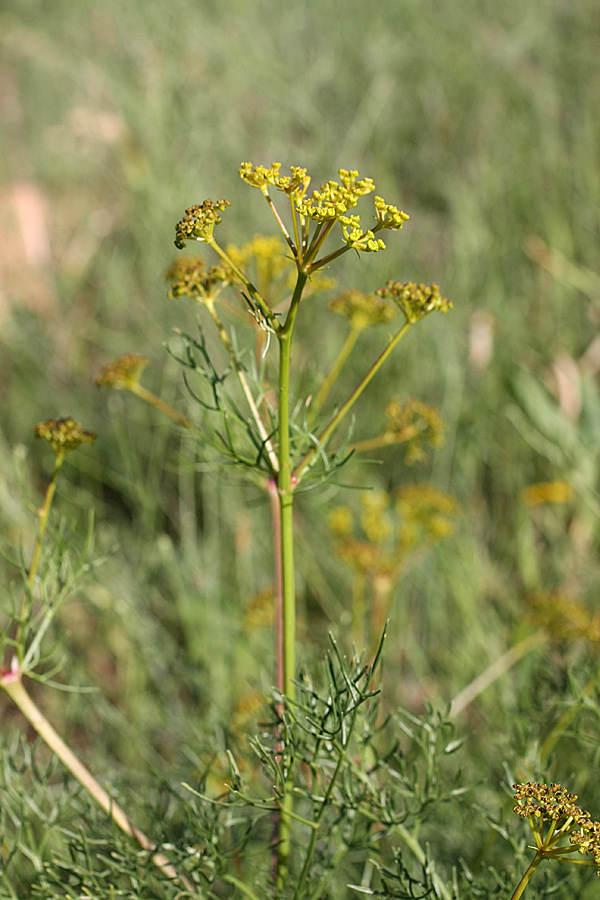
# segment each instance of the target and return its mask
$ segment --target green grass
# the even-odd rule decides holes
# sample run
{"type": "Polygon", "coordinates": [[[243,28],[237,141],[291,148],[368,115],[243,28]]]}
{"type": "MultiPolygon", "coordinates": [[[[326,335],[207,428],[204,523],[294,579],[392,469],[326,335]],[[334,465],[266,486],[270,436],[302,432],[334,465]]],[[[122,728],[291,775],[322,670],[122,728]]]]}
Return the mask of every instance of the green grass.
{"type": "MultiPolygon", "coordinates": [[[[100,435],[95,446],[72,456],[61,477],[55,513],[81,525],[91,507],[96,516],[96,551],[107,558],[60,616],[67,661],[61,679],[101,688],[94,696],[39,692],[48,717],[73,738],[92,767],[127,784],[168,766],[176,783],[197,750],[218,744],[242,697],[272,681],[270,629],[244,630],[243,610],[271,581],[271,552],[266,501],[233,473],[198,465],[204,449],[127,395],[97,391],[93,380],[104,363],[133,350],[153,358],[143,383],[194,416],[179,369],[162,348],[174,326],[194,330],[192,304],[167,299],[163,273],[175,255],[173,226],[187,206],[209,196],[233,201],[218,237],[239,243],[272,227],[263,203],[236,178],[240,161],[306,165],[318,184],[345,167],[373,177],[382,195],[412,216],[401,235],[389,235],[387,253],[344,262],[336,272],[342,287],[375,288],[389,278],[437,282],[456,307],[450,316],[429,319],[409,336],[356,410],[356,437],[366,437],[378,427],[375,414],[392,394],[438,405],[447,427],[446,441],[427,464],[408,471],[395,449],[374,454],[382,465],[348,468],[343,480],[387,490],[412,480],[432,481],[462,504],[456,535],[416,562],[395,590],[385,666],[386,703],[420,711],[426,700],[442,708],[472,679],[532,630],[525,620],[528,596],[550,591],[584,599],[594,613],[598,605],[597,373],[580,362],[597,331],[599,302],[600,104],[599,20],[594,0],[442,4],[424,0],[381,0],[376,4],[259,0],[77,3],[5,0],[0,13],[0,201],[0,383],[0,519],[4,547],[28,557],[51,454],[33,441],[32,426],[42,419],[70,414],[100,435]],[[51,253],[26,260],[15,210],[15,186],[32,185],[43,206],[51,253]],[[580,376],[581,416],[569,424],[545,386],[559,357],[571,357],[580,376]],[[525,510],[518,498],[527,484],[561,478],[574,485],[572,504],[525,510]],[[490,315],[495,351],[482,371],[469,364],[469,339],[476,312],[490,315]],[[561,256],[550,273],[531,255],[535,237],[561,256]]],[[[480,787],[468,797],[494,815],[511,809],[499,783],[529,771],[540,744],[596,668],[597,644],[564,640],[543,644],[498,679],[459,718],[465,772],[480,787]]],[[[329,548],[324,518],[331,505],[353,501],[353,495],[333,489],[298,502],[300,605],[308,638],[302,651],[309,664],[321,655],[329,628],[342,639],[348,624],[350,575],[329,548]]],[[[546,775],[578,792],[584,805],[598,816],[598,704],[592,699],[555,748],[546,775]]],[[[315,298],[301,324],[297,366],[308,380],[345,340],[342,324],[315,298]]],[[[447,862],[500,867],[510,854],[484,823],[463,810],[449,813],[468,833],[446,843],[447,862]]],[[[8,747],[22,724],[5,703],[2,744],[8,747]]],[[[593,871],[584,869],[577,897],[593,896],[593,871]]],[[[364,360],[377,354],[382,334],[366,336],[364,360]]],[[[12,565],[1,562],[3,590],[16,578],[12,565]]]]}

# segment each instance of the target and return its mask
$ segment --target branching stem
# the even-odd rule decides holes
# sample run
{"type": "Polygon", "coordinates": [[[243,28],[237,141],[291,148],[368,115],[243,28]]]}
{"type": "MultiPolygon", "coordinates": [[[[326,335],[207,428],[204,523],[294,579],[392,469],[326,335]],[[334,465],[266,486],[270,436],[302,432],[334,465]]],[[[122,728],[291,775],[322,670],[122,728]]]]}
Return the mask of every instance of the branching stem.
{"type": "Polygon", "coordinates": [[[407,321],[399,331],[390,341],[384,350],[339,409],[319,436],[316,443],[306,454],[295,469],[292,477],[299,481],[303,472],[312,462],[315,456],[325,445],[337,427],[349,411],[394,349],[409,328],[411,323],[407,321]]]}

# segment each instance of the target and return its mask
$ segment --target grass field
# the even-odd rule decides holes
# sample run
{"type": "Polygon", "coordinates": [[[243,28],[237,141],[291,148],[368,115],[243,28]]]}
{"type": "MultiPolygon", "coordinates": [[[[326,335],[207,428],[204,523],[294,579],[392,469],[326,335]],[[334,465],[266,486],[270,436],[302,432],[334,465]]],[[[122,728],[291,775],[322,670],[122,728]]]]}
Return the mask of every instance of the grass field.
{"type": "MultiPolygon", "coordinates": [[[[424,0],[382,0],[378,3],[173,0],[169,3],[5,0],[0,9],[0,507],[2,594],[19,595],[18,559],[28,566],[39,506],[53,461],[31,429],[43,419],[71,415],[99,435],[95,445],[73,455],[60,478],[49,556],[60,554],[59,518],[70,523],[78,547],[91,509],[95,518],[94,566],[54,625],[64,659],[58,682],[99,689],[92,694],[31,687],[58,731],[68,735],[97,776],[134,795],[131,810],[151,831],[154,815],[143,802],[144,785],[180,784],[228,743],[244,750],[254,697],[272,685],[272,633],[260,612],[273,582],[267,503],[233,468],[216,468],[194,430],[185,433],[128,394],[97,390],[93,378],[120,353],[139,352],[153,360],[143,383],[196,421],[201,414],[183,385],[180,368],[164,349],[174,328],[195,329],[193,304],[168,298],[164,272],[175,257],[174,226],[185,208],[208,197],[232,200],[219,237],[237,245],[273,228],[264,203],[237,178],[240,162],[306,166],[318,185],[344,167],[372,177],[385,198],[411,215],[402,233],[386,237],[387,252],[345,259],[335,272],[339,288],[375,289],[389,279],[437,283],[455,306],[450,315],[429,318],[410,334],[356,407],[353,440],[363,440],[381,427],[383,407],[391,397],[415,398],[440,408],[446,441],[412,468],[396,448],[374,451],[371,465],[349,464],[340,481],[389,495],[408,483],[432,484],[458,502],[454,534],[412,554],[393,585],[384,669],[384,703],[420,716],[427,702],[440,712],[497,661],[497,677],[467,698],[455,716],[466,795],[441,807],[422,832],[448,870],[462,861],[488,888],[459,895],[510,898],[514,858],[521,867],[525,830],[511,813],[510,781],[561,782],[600,817],[598,663],[600,373],[600,20],[594,0],[442,4],[424,0]]],[[[38,768],[15,777],[33,739],[8,701],[2,698],[1,840],[7,869],[0,897],[28,896],[46,861],[63,849],[63,828],[99,818],[38,746],[38,768]]],[[[359,515],[361,492],[333,486],[300,498],[296,511],[301,665],[315,666],[327,647],[329,630],[348,651],[353,570],[336,555],[327,515],[346,504],[359,515]]],[[[299,326],[296,395],[324,373],[345,339],[344,324],[315,296],[299,326]]],[[[554,865],[534,883],[540,896],[592,898],[598,891],[593,869],[554,865]]],[[[343,377],[352,385],[380,348],[382,331],[368,332],[343,377]]]]}

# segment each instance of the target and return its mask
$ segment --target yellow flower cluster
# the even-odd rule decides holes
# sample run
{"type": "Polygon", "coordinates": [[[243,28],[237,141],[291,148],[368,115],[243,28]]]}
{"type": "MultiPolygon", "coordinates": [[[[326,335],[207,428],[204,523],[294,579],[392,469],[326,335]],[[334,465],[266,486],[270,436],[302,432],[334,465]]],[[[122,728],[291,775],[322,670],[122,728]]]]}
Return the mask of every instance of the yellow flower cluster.
{"type": "Polygon", "coordinates": [[[187,296],[197,299],[207,299],[228,284],[238,281],[237,277],[231,268],[223,264],[210,266],[207,270],[205,262],[199,257],[178,257],[165,274],[166,279],[171,282],[171,288],[168,295],[172,299],[181,296],[187,296]]]}
{"type": "Polygon", "coordinates": [[[459,510],[456,500],[448,494],[431,485],[423,484],[412,484],[399,489],[396,498],[398,512],[405,520],[403,540],[410,549],[424,543],[435,542],[451,536],[455,529],[454,520],[459,510]]]}
{"type": "Polygon", "coordinates": [[[298,213],[318,222],[325,222],[337,219],[342,216],[351,208],[355,206],[361,197],[373,191],[375,186],[373,180],[369,178],[359,179],[357,170],[350,171],[339,168],[338,172],[340,181],[331,180],[324,184],[319,191],[315,190],[310,197],[297,205],[298,213]]]}
{"type": "Polygon", "coordinates": [[[566,481],[555,481],[551,482],[540,482],[531,485],[521,491],[521,502],[526,506],[530,507],[545,504],[563,504],[571,502],[574,498],[574,493],[572,488],[566,481]]]}
{"type": "Polygon", "coordinates": [[[575,597],[552,593],[539,593],[527,599],[530,610],[527,616],[527,621],[535,627],[545,629],[553,639],[561,641],[584,640],[592,644],[600,645],[600,612],[592,614],[583,602],[575,597]]]}
{"type": "Polygon", "coordinates": [[[252,277],[250,265],[254,268],[255,281],[260,293],[264,296],[269,293],[271,285],[286,273],[290,273],[295,269],[293,261],[286,253],[287,248],[279,237],[272,235],[268,236],[257,234],[252,240],[240,247],[233,245],[228,245],[226,249],[227,255],[236,266],[252,277]]]}
{"type": "Polygon", "coordinates": [[[600,874],[600,823],[591,819],[590,813],[580,808],[576,803],[577,795],[568,793],[561,785],[554,783],[550,785],[530,782],[525,784],[514,784],[515,796],[518,805],[513,809],[516,814],[527,819],[536,837],[536,846],[542,855],[556,858],[567,859],[560,854],[570,851],[568,846],[560,845],[560,841],[568,835],[571,844],[583,855],[588,854],[592,856],[600,874]],[[551,825],[544,835],[544,823],[551,825]]]}
{"type": "Polygon", "coordinates": [[[94,432],[86,431],[71,417],[67,417],[56,420],[50,419],[36,425],[33,430],[37,437],[45,439],[49,443],[56,454],[62,456],[85,443],[93,443],[97,436],[94,432]]]}
{"type": "Polygon", "coordinates": [[[348,506],[333,508],[328,518],[329,529],[339,539],[335,546],[335,553],[359,571],[381,572],[390,573],[398,571],[409,553],[419,546],[434,543],[451,535],[454,530],[454,518],[458,511],[456,501],[448,495],[429,485],[410,485],[396,491],[394,507],[390,495],[384,492],[366,492],[361,495],[360,529],[364,538],[354,538],[353,514],[348,506]]]}
{"type": "Polygon", "coordinates": [[[409,465],[421,461],[426,457],[426,446],[437,447],[443,445],[444,435],[444,426],[438,410],[414,398],[403,402],[394,397],[385,407],[386,425],[384,436],[390,443],[407,442],[406,461],[409,465]]]}
{"type": "Polygon", "coordinates": [[[104,367],[100,375],[96,377],[95,381],[98,387],[110,387],[123,390],[131,390],[132,386],[138,383],[142,372],[150,365],[150,359],[138,354],[132,353],[121,356],[104,367]]]}
{"type": "Polygon", "coordinates": [[[272,163],[271,167],[255,166],[250,162],[241,163],[239,171],[240,177],[249,185],[260,189],[264,194],[268,194],[269,185],[289,195],[295,202],[299,202],[304,196],[311,180],[305,168],[290,166],[291,176],[280,176],[281,163],[272,163]]]}
{"type": "Polygon", "coordinates": [[[394,307],[372,294],[366,294],[357,289],[349,289],[329,302],[329,309],[334,312],[345,316],[350,322],[352,329],[356,331],[361,331],[370,326],[388,322],[397,314],[394,307]]]}
{"type": "Polygon", "coordinates": [[[409,219],[408,215],[402,211],[398,210],[395,206],[388,204],[379,196],[375,196],[374,202],[378,223],[381,227],[394,230],[400,230],[405,222],[409,219]]]}
{"type": "Polygon", "coordinates": [[[411,324],[435,310],[440,310],[445,313],[452,309],[452,303],[440,294],[438,285],[434,284],[430,286],[424,284],[404,283],[388,281],[385,287],[378,289],[377,293],[380,297],[393,299],[405,316],[406,320],[411,324]]]}
{"type": "Polygon", "coordinates": [[[387,247],[382,239],[376,238],[372,230],[363,231],[360,221],[360,217],[355,215],[351,216],[340,215],[339,220],[346,243],[352,248],[358,251],[369,252],[376,252],[387,247]]]}

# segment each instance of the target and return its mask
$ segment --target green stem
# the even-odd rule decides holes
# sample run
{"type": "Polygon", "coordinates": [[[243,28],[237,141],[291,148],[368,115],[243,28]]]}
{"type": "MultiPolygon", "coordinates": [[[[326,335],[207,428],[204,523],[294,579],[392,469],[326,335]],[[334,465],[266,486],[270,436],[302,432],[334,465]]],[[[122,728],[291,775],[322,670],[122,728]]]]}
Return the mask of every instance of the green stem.
{"type": "Polygon", "coordinates": [[[330,421],[319,437],[315,445],[307,453],[293,472],[293,477],[299,482],[302,473],[310,464],[318,451],[325,445],[334,431],[365,389],[409,328],[411,323],[407,321],[399,331],[391,340],[375,362],[344,403],[330,421]]]}
{"type": "Polygon", "coordinates": [[[27,584],[30,590],[33,586],[38,567],[43,537],[46,529],[50,510],[53,500],[55,492],[57,479],[65,457],[65,452],[58,452],[56,456],[55,466],[53,474],[47,487],[43,505],[39,511],[39,525],[32,560],[28,574],[27,584]]]}
{"type": "Polygon", "coordinates": [[[302,891],[310,870],[316,847],[320,827],[327,809],[343,763],[346,758],[346,749],[349,744],[356,723],[357,711],[355,708],[344,744],[338,747],[338,759],[326,792],[321,802],[318,812],[313,821],[311,834],[302,870],[300,874],[294,895],[294,900],[302,896],[302,891]]]}
{"type": "Polygon", "coordinates": [[[283,586],[281,556],[281,515],[277,485],[273,479],[269,479],[267,488],[269,497],[273,534],[275,581],[275,605],[276,661],[275,684],[278,691],[283,695],[284,691],[284,670],[283,666],[284,654],[284,642],[283,637],[284,633],[283,616],[283,586]]]}
{"type": "Polygon", "coordinates": [[[362,328],[353,328],[350,332],[332,368],[322,384],[311,408],[311,419],[313,420],[318,414],[322,406],[341,370],[351,352],[355,345],[362,328]]]}
{"type": "Polygon", "coordinates": [[[591,694],[596,687],[600,678],[600,671],[588,681],[581,694],[580,703],[567,708],[557,723],[552,729],[544,741],[540,750],[540,766],[545,767],[549,756],[560,738],[565,732],[577,716],[581,710],[581,701],[591,694]]]}
{"type": "MultiPolygon", "coordinates": [[[[133,823],[123,810],[98,783],[87,769],[64,742],[31,698],[23,685],[20,677],[4,679],[2,688],[19,709],[34,729],[82,786],[124,833],[135,840],[144,850],[153,851],[154,843],[139,829],[133,823]]],[[[179,874],[165,855],[159,852],[153,852],[151,858],[153,862],[170,880],[180,882],[190,893],[195,889],[185,876],[179,874]]]]}
{"type": "Polygon", "coordinates": [[[249,407],[274,474],[278,471],[278,458],[258,409],[243,369],[239,361],[225,328],[218,315],[211,299],[207,298],[204,303],[215,325],[228,354],[249,407]]]}
{"type": "Polygon", "coordinates": [[[39,563],[42,544],[56,487],[57,479],[65,457],[65,452],[57,452],[53,474],[47,487],[43,505],[38,511],[39,519],[38,529],[31,562],[28,573],[27,582],[27,590],[23,598],[19,625],[16,634],[16,644],[20,643],[22,637],[27,610],[28,596],[33,587],[39,563]]]}
{"type": "MultiPolygon", "coordinates": [[[[298,262],[298,250],[277,210],[266,188],[265,187],[263,194],[277,222],[279,227],[283,234],[285,239],[293,254],[295,261],[298,262]]],[[[296,225],[295,218],[294,220],[294,225],[296,225]]]]}
{"type": "Polygon", "coordinates": [[[149,391],[137,382],[133,382],[129,388],[130,392],[152,405],[157,409],[188,429],[192,425],[189,418],[176,410],[160,398],[149,391]]]}
{"type": "Polygon", "coordinates": [[[259,293],[255,286],[249,280],[243,272],[230,258],[226,252],[220,247],[213,237],[205,241],[234,272],[239,279],[248,290],[251,295],[253,300],[261,310],[266,320],[274,332],[278,332],[281,326],[274,315],[266,302],[259,293]]]}
{"type": "Polygon", "coordinates": [[[243,895],[251,900],[259,900],[258,895],[253,892],[244,882],[230,874],[224,874],[220,876],[224,882],[230,884],[238,889],[243,895]]]}
{"type": "Polygon", "coordinates": [[[314,263],[316,255],[324,243],[331,232],[337,220],[333,219],[325,223],[319,223],[313,234],[312,238],[304,256],[304,265],[308,271],[315,269],[320,265],[320,262],[314,263]]]}
{"type": "MultiPolygon", "coordinates": [[[[427,860],[426,855],[417,838],[406,828],[401,824],[397,824],[394,828],[395,833],[398,834],[420,864],[424,866],[427,860]]],[[[451,896],[450,892],[443,881],[439,878],[435,872],[431,872],[431,877],[434,885],[435,891],[443,900],[451,900],[451,896]]]]}
{"type": "MultiPolygon", "coordinates": [[[[295,601],[293,539],[293,484],[291,470],[290,419],[290,381],[291,345],[294,325],[300,301],[307,278],[305,272],[299,271],[296,285],[286,320],[278,335],[280,351],[278,427],[279,455],[278,492],[279,498],[281,533],[281,576],[283,619],[283,691],[285,699],[293,702],[295,695],[294,679],[295,675],[295,601]]],[[[276,881],[278,889],[282,891],[286,882],[291,842],[291,823],[293,807],[293,774],[289,770],[284,788],[280,814],[276,869],[276,881]]]]}
{"type": "Polygon", "coordinates": [[[526,887],[543,858],[543,856],[536,854],[535,858],[532,861],[512,896],[510,900],[519,900],[523,893],[526,887]]]}

